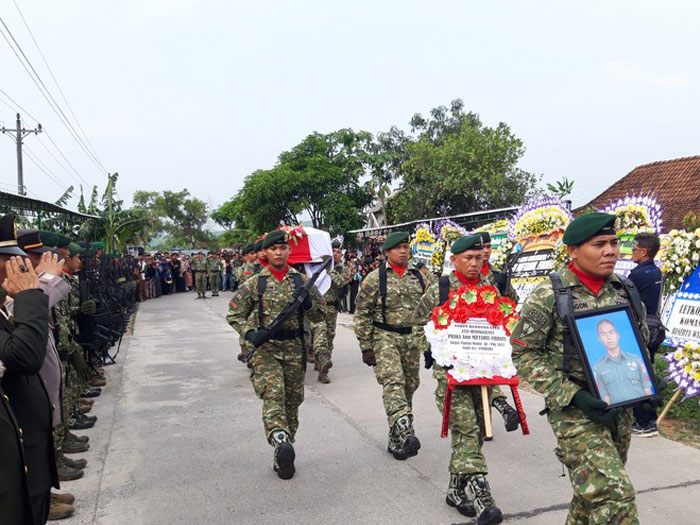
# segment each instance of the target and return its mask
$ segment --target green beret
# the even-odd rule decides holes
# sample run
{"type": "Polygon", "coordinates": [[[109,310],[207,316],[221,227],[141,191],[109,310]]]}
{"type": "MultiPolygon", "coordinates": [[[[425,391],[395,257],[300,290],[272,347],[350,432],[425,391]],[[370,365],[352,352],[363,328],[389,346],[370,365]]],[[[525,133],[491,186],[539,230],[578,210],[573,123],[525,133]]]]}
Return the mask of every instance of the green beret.
{"type": "Polygon", "coordinates": [[[254,250],[254,246],[251,242],[250,244],[248,244],[242,249],[241,254],[244,255],[248,254],[249,253],[254,250]]]}
{"type": "Polygon", "coordinates": [[[282,230],[274,230],[267,234],[264,240],[262,240],[262,248],[265,249],[277,244],[288,244],[288,234],[282,230]]]}
{"type": "Polygon", "coordinates": [[[471,236],[463,236],[458,239],[452,244],[450,249],[453,255],[461,253],[468,250],[483,250],[483,243],[482,236],[478,234],[471,236]]]}
{"type": "Polygon", "coordinates": [[[101,241],[96,241],[91,244],[91,248],[96,251],[103,250],[105,249],[105,243],[101,241]]]}
{"type": "Polygon", "coordinates": [[[53,248],[58,247],[58,234],[52,232],[44,231],[39,231],[39,236],[44,246],[53,248]]]}
{"type": "Polygon", "coordinates": [[[563,240],[564,244],[569,245],[580,245],[595,236],[600,235],[616,235],[615,225],[616,215],[608,214],[597,212],[591,212],[580,216],[575,219],[569,224],[564,233],[563,240]]]}
{"type": "Polygon", "coordinates": [[[483,245],[484,244],[491,243],[492,241],[490,233],[486,231],[480,231],[482,232],[478,232],[474,235],[477,235],[481,237],[483,245]]]}
{"type": "Polygon", "coordinates": [[[58,233],[54,235],[56,235],[56,245],[54,245],[58,248],[64,248],[68,247],[71,242],[71,240],[68,236],[58,233]]]}
{"type": "Polygon", "coordinates": [[[85,250],[79,245],[75,243],[72,242],[68,244],[68,248],[69,256],[72,257],[82,254],[85,250]]]}
{"type": "Polygon", "coordinates": [[[341,246],[341,244],[339,240],[333,240],[332,243],[332,248],[335,249],[339,249],[341,246]]]}
{"type": "Polygon", "coordinates": [[[263,239],[258,239],[253,245],[253,251],[256,252],[260,251],[262,246],[263,239]]]}
{"type": "Polygon", "coordinates": [[[385,252],[403,242],[409,242],[409,232],[394,232],[388,235],[382,246],[382,251],[385,252]]]}

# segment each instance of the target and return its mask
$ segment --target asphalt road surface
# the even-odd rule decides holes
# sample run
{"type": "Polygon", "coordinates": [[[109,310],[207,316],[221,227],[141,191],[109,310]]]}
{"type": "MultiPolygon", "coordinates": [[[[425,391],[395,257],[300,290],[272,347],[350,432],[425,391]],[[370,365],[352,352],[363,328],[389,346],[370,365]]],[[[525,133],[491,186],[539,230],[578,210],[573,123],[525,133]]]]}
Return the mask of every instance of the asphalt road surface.
{"type": "MultiPolygon", "coordinates": [[[[132,335],[126,336],[115,364],[105,368],[109,381],[92,412],[100,417],[95,428],[83,432],[91,437],[91,449],[82,456],[90,460],[83,479],[65,483],[63,489],[76,495],[76,514],[61,523],[138,524],[175,524],[360,523],[365,524],[446,523],[477,523],[444,504],[448,481],[449,439],[440,439],[441,416],[434,403],[432,374],[422,368],[421,384],[414,399],[415,427],[423,446],[418,456],[400,463],[386,453],[387,426],[381,402],[381,391],[372,371],[362,363],[350,316],[341,314],[328,386],[318,383],[311,366],[306,376],[306,399],[300,410],[300,427],[295,445],[297,474],[291,481],[281,481],[272,470],[272,448],[266,443],[261,422],[261,402],[255,396],[245,367],[235,359],[239,349],[235,332],[224,322],[230,293],[199,301],[193,292],[150,300],[140,306],[132,335]]],[[[508,523],[545,525],[564,523],[571,494],[570,485],[554,455],[555,441],[544,417],[537,415],[544,403],[539,396],[521,392],[532,435],[505,432],[499,414],[494,412],[495,440],[484,445],[492,491],[508,523]]],[[[700,451],[659,437],[633,440],[628,469],[638,495],[641,523],[696,524],[700,487],[700,451]]]]}

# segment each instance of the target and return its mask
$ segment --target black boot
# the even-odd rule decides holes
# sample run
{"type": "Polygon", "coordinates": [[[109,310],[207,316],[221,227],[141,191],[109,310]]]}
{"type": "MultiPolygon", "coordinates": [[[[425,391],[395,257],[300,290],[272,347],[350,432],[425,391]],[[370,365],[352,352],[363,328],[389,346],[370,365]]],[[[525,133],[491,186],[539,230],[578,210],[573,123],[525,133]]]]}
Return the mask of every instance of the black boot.
{"type": "Polygon", "coordinates": [[[450,481],[447,492],[446,499],[446,503],[450,506],[456,508],[460,514],[469,517],[476,517],[476,510],[474,506],[467,496],[465,489],[467,479],[467,475],[463,474],[456,474],[450,473],[450,481]]]}
{"type": "Polygon", "coordinates": [[[504,421],[505,427],[508,432],[516,430],[520,423],[519,413],[512,407],[508,403],[504,397],[498,397],[493,400],[492,405],[502,416],[504,421]]]}
{"type": "Polygon", "coordinates": [[[280,478],[285,480],[290,479],[294,476],[295,472],[294,459],[295,461],[295,451],[286,433],[282,431],[277,431],[272,436],[271,443],[275,446],[273,467],[280,478]]]}
{"type": "Polygon", "coordinates": [[[87,465],[87,460],[83,459],[74,460],[65,456],[62,450],[57,452],[56,456],[57,462],[59,459],[63,462],[70,468],[77,469],[75,470],[80,470],[84,469],[87,465]]]}
{"type": "Polygon", "coordinates": [[[490,491],[490,487],[483,474],[469,475],[466,481],[465,490],[467,496],[473,504],[478,517],[477,520],[478,525],[494,525],[503,522],[503,516],[501,510],[496,506],[490,491]]]}
{"type": "Polygon", "coordinates": [[[398,460],[404,460],[417,454],[421,446],[420,442],[415,435],[412,423],[413,418],[412,415],[405,415],[398,419],[394,425],[394,432],[399,444],[399,448],[394,451],[393,454],[394,458],[398,460]]]}
{"type": "Polygon", "coordinates": [[[56,464],[59,481],[69,481],[78,479],[83,477],[84,473],[82,470],[69,467],[60,457],[56,457],[56,464]]]}

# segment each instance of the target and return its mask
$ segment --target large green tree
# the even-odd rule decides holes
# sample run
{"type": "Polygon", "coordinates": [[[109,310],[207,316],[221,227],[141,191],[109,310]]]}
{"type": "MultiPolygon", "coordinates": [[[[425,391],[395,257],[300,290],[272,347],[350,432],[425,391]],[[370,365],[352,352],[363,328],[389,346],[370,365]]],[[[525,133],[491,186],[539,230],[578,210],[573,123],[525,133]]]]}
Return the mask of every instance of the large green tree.
{"type": "Polygon", "coordinates": [[[456,99],[449,109],[443,106],[433,109],[428,119],[416,114],[411,120],[412,131],[417,134],[417,138],[405,144],[405,159],[398,171],[401,183],[389,206],[392,222],[400,222],[413,220],[418,217],[444,216],[516,205],[535,189],[539,177],[520,169],[517,165],[525,150],[522,141],[516,137],[505,123],[500,123],[494,128],[483,125],[477,114],[463,112],[463,103],[456,99]]]}
{"type": "Polygon", "coordinates": [[[280,154],[277,165],[270,170],[258,170],[246,177],[243,188],[232,199],[212,214],[212,218],[220,224],[229,228],[233,227],[242,232],[264,232],[283,224],[298,224],[303,216],[308,216],[314,227],[327,230],[334,234],[361,227],[364,222],[363,208],[371,201],[369,185],[360,181],[369,167],[372,156],[373,136],[367,132],[355,132],[350,129],[343,129],[329,134],[313,133],[290,150],[280,154]]]}

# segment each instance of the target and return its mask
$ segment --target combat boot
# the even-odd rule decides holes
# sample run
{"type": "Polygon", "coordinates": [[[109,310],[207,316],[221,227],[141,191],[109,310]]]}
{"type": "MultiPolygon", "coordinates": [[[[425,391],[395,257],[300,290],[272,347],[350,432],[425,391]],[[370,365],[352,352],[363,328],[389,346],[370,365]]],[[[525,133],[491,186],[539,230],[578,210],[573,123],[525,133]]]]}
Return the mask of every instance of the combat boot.
{"type": "Polygon", "coordinates": [[[88,380],[88,384],[92,387],[102,387],[106,385],[106,381],[103,377],[95,376],[88,380]]]}
{"type": "Polygon", "coordinates": [[[88,450],[90,446],[87,442],[82,442],[71,439],[66,435],[61,449],[64,454],[71,454],[80,453],[84,452],[88,450]]]}
{"type": "Polygon", "coordinates": [[[69,431],[66,431],[66,434],[65,439],[68,440],[76,441],[82,443],[86,443],[90,440],[88,436],[79,436],[69,431]]]}
{"type": "Polygon", "coordinates": [[[417,454],[421,446],[420,442],[416,436],[412,424],[413,416],[409,414],[401,417],[394,423],[394,431],[399,443],[399,447],[392,453],[394,458],[398,460],[404,460],[417,454]]]}
{"type": "Polygon", "coordinates": [[[69,467],[78,470],[84,469],[87,465],[87,460],[83,459],[74,460],[69,458],[65,456],[64,452],[61,450],[56,453],[56,460],[61,461],[69,467]]]}
{"type": "Polygon", "coordinates": [[[316,361],[317,366],[318,364],[317,370],[319,371],[318,380],[320,382],[326,384],[330,383],[330,379],[328,377],[328,372],[333,365],[332,361],[325,357],[318,355],[316,361]]]}
{"type": "Polygon", "coordinates": [[[271,443],[275,447],[273,468],[281,479],[287,480],[292,478],[295,472],[294,459],[295,461],[295,452],[287,434],[282,431],[278,431],[272,434],[271,443]]]}
{"type": "Polygon", "coordinates": [[[67,424],[68,428],[72,430],[78,430],[91,428],[95,425],[95,421],[86,420],[77,418],[77,414],[75,414],[69,418],[67,424]]]}
{"type": "Polygon", "coordinates": [[[476,511],[478,525],[494,525],[503,522],[503,516],[501,510],[496,506],[490,491],[490,487],[483,474],[475,474],[467,477],[465,489],[468,498],[473,504],[476,511]]]}
{"type": "Polygon", "coordinates": [[[80,402],[78,408],[79,412],[85,414],[89,413],[92,409],[92,405],[87,404],[80,402]]]}
{"type": "Polygon", "coordinates": [[[450,506],[456,508],[459,513],[465,516],[472,517],[476,517],[476,510],[474,506],[467,496],[465,489],[467,479],[467,475],[461,474],[456,474],[450,473],[450,481],[447,492],[446,499],[446,503],[450,506]]]}
{"type": "Polygon", "coordinates": [[[506,430],[509,432],[517,429],[520,423],[520,418],[518,412],[512,407],[508,403],[504,397],[497,397],[492,402],[492,406],[497,409],[503,418],[506,430]]]}
{"type": "Polygon", "coordinates": [[[51,492],[51,502],[67,504],[72,504],[75,499],[73,495],[69,493],[55,493],[51,492]]]}
{"type": "Polygon", "coordinates": [[[73,515],[74,511],[74,507],[72,505],[55,501],[54,502],[53,497],[50,503],[50,508],[48,520],[50,521],[54,520],[58,520],[67,518],[73,515]]]}
{"type": "Polygon", "coordinates": [[[395,452],[400,451],[401,445],[400,441],[397,435],[395,430],[397,426],[392,426],[389,430],[388,439],[387,450],[392,456],[395,452]]]}
{"type": "Polygon", "coordinates": [[[81,393],[81,397],[91,398],[98,397],[101,395],[101,388],[97,387],[94,388],[90,387],[86,387],[81,393]]]}
{"type": "Polygon", "coordinates": [[[321,383],[324,384],[328,384],[331,382],[327,374],[326,374],[319,372],[317,380],[321,383]]]}
{"type": "Polygon", "coordinates": [[[66,463],[59,458],[56,459],[56,464],[58,476],[59,481],[69,481],[79,479],[83,477],[84,473],[82,470],[69,467],[66,463]]]}

